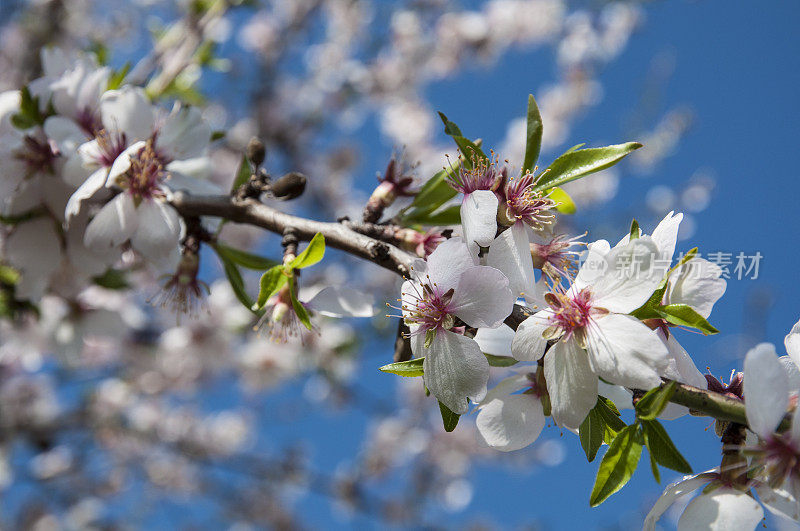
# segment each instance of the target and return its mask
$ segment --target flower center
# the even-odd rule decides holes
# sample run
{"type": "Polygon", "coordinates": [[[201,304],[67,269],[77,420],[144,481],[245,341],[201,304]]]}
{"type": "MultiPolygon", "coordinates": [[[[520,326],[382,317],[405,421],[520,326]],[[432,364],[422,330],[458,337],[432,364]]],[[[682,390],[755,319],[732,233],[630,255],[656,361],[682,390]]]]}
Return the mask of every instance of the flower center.
{"type": "Polygon", "coordinates": [[[771,484],[775,487],[780,486],[791,475],[800,479],[800,450],[790,438],[783,435],[775,434],[764,442],[764,456],[767,475],[771,484]]]}
{"type": "Polygon", "coordinates": [[[455,326],[455,318],[450,307],[454,292],[452,288],[442,294],[437,286],[426,283],[421,285],[421,292],[412,295],[412,301],[403,305],[406,323],[410,325],[419,325],[418,333],[422,333],[439,328],[447,330],[455,326]]]}
{"type": "Polygon", "coordinates": [[[123,153],[127,145],[127,141],[125,133],[120,132],[115,136],[104,129],[100,129],[97,133],[96,140],[99,154],[96,159],[97,164],[104,167],[108,167],[112,166],[117,157],[123,153]]]}
{"type": "Polygon", "coordinates": [[[146,144],[137,154],[131,156],[131,163],[128,171],[124,177],[125,181],[123,184],[134,197],[143,198],[150,198],[163,195],[161,185],[167,175],[163,168],[162,161],[154,149],[152,139],[146,143],[146,144]]]}
{"type": "Polygon", "coordinates": [[[536,183],[533,174],[527,172],[523,177],[510,179],[505,188],[506,202],[509,218],[522,220],[536,229],[540,229],[554,220],[554,216],[551,211],[556,205],[554,201],[540,192],[535,192],[534,188],[536,183]]]}
{"type": "Polygon", "coordinates": [[[24,137],[24,144],[22,148],[15,153],[15,157],[23,161],[26,165],[31,173],[43,172],[54,173],[54,160],[58,157],[58,153],[54,148],[47,140],[38,139],[29,135],[24,137]]]}
{"type": "Polygon", "coordinates": [[[564,339],[568,339],[574,335],[585,349],[585,330],[595,314],[608,312],[604,309],[593,307],[592,302],[592,295],[589,288],[584,288],[573,298],[564,293],[556,293],[552,292],[545,295],[545,300],[554,312],[549,321],[551,326],[545,332],[545,336],[552,339],[561,334],[564,339]]]}
{"type": "Polygon", "coordinates": [[[496,166],[493,162],[483,159],[474,160],[472,169],[465,169],[463,162],[458,172],[455,172],[446,177],[448,184],[459,193],[468,194],[480,190],[495,190],[500,183],[501,175],[496,166]]]}

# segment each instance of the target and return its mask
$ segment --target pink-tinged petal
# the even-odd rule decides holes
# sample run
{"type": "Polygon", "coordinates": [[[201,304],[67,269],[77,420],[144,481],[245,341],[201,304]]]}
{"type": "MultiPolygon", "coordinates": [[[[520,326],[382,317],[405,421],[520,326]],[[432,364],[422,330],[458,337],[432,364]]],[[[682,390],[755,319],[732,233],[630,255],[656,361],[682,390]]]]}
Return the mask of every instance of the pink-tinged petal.
{"type": "Polygon", "coordinates": [[[101,251],[119,245],[127,240],[136,232],[139,222],[135,206],[132,198],[127,192],[118,195],[104,206],[88,225],[84,237],[84,244],[88,247],[97,249],[101,251]]]}
{"type": "Polygon", "coordinates": [[[665,261],[671,261],[675,250],[680,223],[683,218],[683,213],[674,214],[673,212],[669,212],[653,231],[651,237],[658,247],[660,254],[659,258],[665,261]]]}
{"type": "Polygon", "coordinates": [[[475,261],[464,242],[458,238],[452,238],[441,243],[428,257],[425,272],[415,271],[415,273],[423,282],[427,280],[425,276],[429,276],[431,281],[443,292],[456,288],[462,273],[475,266],[475,261]]]}
{"type": "Polygon", "coordinates": [[[650,389],[662,383],[659,372],[668,365],[667,348],[655,332],[633,317],[620,314],[609,314],[597,318],[587,331],[588,350],[592,367],[597,374],[609,382],[631,388],[650,389]]]}
{"type": "Polygon", "coordinates": [[[667,510],[681,497],[698,489],[717,477],[716,471],[709,471],[704,473],[693,476],[687,476],[667,486],[663,493],[646,517],[643,527],[643,531],[654,531],[656,523],[667,510]]]}
{"type": "Polygon", "coordinates": [[[631,242],[625,246],[613,249],[606,256],[607,268],[604,274],[593,283],[589,283],[594,294],[593,305],[618,313],[628,313],[638,308],[649,299],[662,279],[664,272],[657,262],[658,249],[651,239],[645,236],[631,242]]]}
{"type": "Polygon", "coordinates": [[[525,447],[533,443],[539,436],[545,424],[545,419],[541,402],[538,397],[530,394],[516,394],[482,403],[475,422],[479,434],[485,443],[495,449],[502,451],[514,451],[525,447]]]}
{"type": "Polygon", "coordinates": [[[322,315],[333,317],[371,317],[376,314],[376,310],[374,306],[374,297],[370,294],[347,288],[330,286],[323,289],[308,301],[307,305],[316,312],[322,315]]]}
{"type": "Polygon", "coordinates": [[[535,296],[536,292],[533,263],[530,248],[530,243],[524,223],[518,221],[515,225],[505,231],[492,242],[489,251],[486,264],[499,270],[507,276],[509,281],[509,286],[515,296],[535,296]]]}
{"type": "Polygon", "coordinates": [[[587,353],[573,340],[557,342],[548,352],[544,359],[544,370],[551,402],[552,417],[559,426],[577,429],[597,402],[598,379],[592,370],[587,353]]]}
{"type": "Polygon", "coordinates": [[[139,218],[138,228],[131,238],[132,246],[150,261],[158,266],[168,266],[175,262],[181,231],[180,219],[174,209],[158,201],[152,200],[142,200],[137,209],[137,214],[139,218]]]}
{"type": "Polygon", "coordinates": [[[101,98],[100,107],[103,124],[106,130],[114,136],[121,133],[126,135],[128,143],[145,140],[151,136],[154,130],[155,118],[154,110],[142,88],[127,86],[106,92],[101,98]]]}
{"type": "Polygon", "coordinates": [[[512,311],[516,298],[508,287],[508,280],[503,273],[494,268],[486,266],[473,266],[462,273],[458,282],[451,304],[452,311],[469,326],[494,328],[500,326],[504,320],[512,311]]]}
{"type": "Polygon", "coordinates": [[[489,247],[494,240],[497,230],[497,224],[496,220],[499,201],[495,194],[491,191],[485,190],[479,190],[465,196],[460,210],[463,230],[464,240],[475,253],[474,246],[489,247]]]}
{"type": "Polygon", "coordinates": [[[750,429],[762,438],[766,438],[772,435],[786,412],[789,401],[789,387],[788,376],[778,359],[774,346],[768,343],[761,343],[747,353],[744,363],[744,378],[743,387],[747,418],[750,429]]]}
{"type": "Polygon", "coordinates": [[[589,244],[586,256],[581,265],[579,271],[573,284],[573,288],[578,291],[593,284],[604,275],[608,267],[608,263],[606,257],[610,251],[609,243],[605,240],[599,240],[589,244]]]}
{"type": "Polygon", "coordinates": [[[511,356],[511,345],[516,333],[509,326],[501,326],[496,328],[480,328],[477,332],[474,338],[483,352],[489,354],[499,356],[511,356]]]}
{"type": "Polygon", "coordinates": [[[760,504],[746,493],[726,487],[721,487],[706,494],[701,494],[692,500],[679,519],[678,526],[679,531],[753,531],[760,524],[763,517],[763,510],[760,504]]]}
{"type": "Polygon", "coordinates": [[[522,361],[538,361],[544,353],[548,340],[543,337],[543,333],[550,325],[550,317],[554,314],[550,309],[540,311],[524,320],[518,327],[514,336],[511,347],[512,356],[516,359],[522,361]]]}
{"type": "Polygon", "coordinates": [[[65,209],[66,222],[69,223],[72,218],[80,213],[83,201],[94,197],[100,190],[104,190],[108,171],[106,168],[100,168],[91,174],[79,188],[70,196],[65,209]]]}
{"type": "Polygon", "coordinates": [[[710,315],[714,305],[726,291],[727,282],[721,278],[722,270],[718,265],[701,258],[693,258],[675,271],[670,277],[668,292],[668,302],[674,304],[686,304],[690,306],[706,319],[710,315]]]}
{"type": "Polygon", "coordinates": [[[786,335],[784,342],[787,353],[795,364],[800,368],[800,320],[794,324],[789,334],[786,335]]]}
{"type": "Polygon", "coordinates": [[[471,398],[474,402],[478,402],[486,396],[489,373],[489,364],[475,341],[462,335],[439,329],[429,348],[424,348],[425,334],[417,334],[412,340],[417,343],[414,354],[425,356],[423,367],[425,384],[431,393],[452,411],[459,414],[464,414],[468,412],[467,398],[471,398]]]}
{"type": "Polygon", "coordinates": [[[37,300],[41,298],[48,286],[51,277],[61,264],[61,247],[60,240],[56,232],[54,223],[50,218],[40,217],[29,221],[17,224],[5,242],[6,258],[10,264],[21,271],[21,278],[16,287],[16,295],[21,299],[28,299],[37,300]]]}
{"type": "Polygon", "coordinates": [[[168,116],[159,131],[157,143],[159,150],[163,150],[172,160],[182,160],[196,158],[203,154],[210,141],[211,133],[211,127],[203,120],[200,110],[196,107],[176,107],[168,116]]]}

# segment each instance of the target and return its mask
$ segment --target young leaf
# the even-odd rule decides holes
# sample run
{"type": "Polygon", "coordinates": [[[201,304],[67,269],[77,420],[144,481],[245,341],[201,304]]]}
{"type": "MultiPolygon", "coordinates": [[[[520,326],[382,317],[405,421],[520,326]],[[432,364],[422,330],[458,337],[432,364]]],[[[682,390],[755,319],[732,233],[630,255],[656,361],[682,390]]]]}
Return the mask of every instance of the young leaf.
{"type": "Polygon", "coordinates": [[[453,412],[446,406],[439,401],[439,406],[442,417],[444,428],[446,432],[452,432],[456,427],[458,423],[460,415],[453,412]]]}
{"type": "Polygon", "coordinates": [[[218,255],[223,265],[224,271],[229,282],[236,297],[244,306],[258,315],[257,311],[253,309],[253,301],[246,292],[241,274],[236,265],[220,255],[218,255]]]}
{"type": "Polygon", "coordinates": [[[12,125],[17,128],[22,130],[30,128],[37,125],[43,125],[45,117],[42,114],[39,108],[40,101],[38,96],[33,97],[27,86],[20,89],[20,107],[19,112],[11,116],[12,125]]]}
{"type": "Polygon", "coordinates": [[[641,456],[642,446],[641,436],[638,425],[633,424],[623,429],[615,438],[610,445],[601,462],[593,489],[590,498],[590,505],[594,507],[600,504],[613,494],[622,488],[630,479],[637,466],[641,456]]]}
{"type": "Polygon", "coordinates": [[[636,219],[633,219],[630,230],[629,237],[630,240],[638,239],[641,235],[641,231],[638,223],[636,219]]]}
{"type": "Polygon", "coordinates": [[[641,420],[652,420],[657,418],[661,414],[668,404],[675,391],[677,385],[675,381],[670,381],[668,384],[657,387],[647,392],[637,403],[635,407],[637,416],[641,420]]]}
{"type": "Polygon", "coordinates": [[[543,129],[542,120],[538,106],[533,95],[529,95],[528,102],[527,116],[526,147],[524,161],[522,167],[522,174],[533,171],[539,156],[541,146],[543,129]]]}
{"type": "Polygon", "coordinates": [[[325,251],[325,241],[324,236],[320,233],[316,233],[303,252],[296,256],[294,260],[288,264],[288,267],[294,269],[302,269],[314,265],[323,259],[325,251]]]}
{"type": "Polygon", "coordinates": [[[282,265],[276,265],[265,272],[260,279],[260,289],[254,309],[262,308],[270,298],[282,288],[289,278],[282,265]]]}
{"type": "Polygon", "coordinates": [[[714,327],[691,307],[685,304],[671,304],[664,306],[660,306],[657,310],[662,317],[672,324],[691,327],[700,330],[705,335],[715,334],[720,332],[714,327]]]}
{"type": "Polygon", "coordinates": [[[410,224],[418,223],[424,225],[457,225],[461,223],[460,208],[458,204],[435,211],[414,211],[403,217],[403,223],[410,224]]]}
{"type": "Polygon", "coordinates": [[[576,213],[576,205],[570,196],[562,188],[556,187],[549,190],[549,198],[556,202],[556,208],[560,213],[570,215],[576,213]]]}
{"type": "Polygon", "coordinates": [[[604,433],[603,438],[605,442],[610,444],[614,439],[618,433],[626,427],[625,423],[620,417],[620,412],[611,401],[599,395],[598,401],[594,409],[602,419],[604,423],[604,433]]]}
{"type": "Polygon", "coordinates": [[[380,367],[380,371],[394,374],[406,377],[415,377],[423,375],[423,369],[424,357],[406,361],[393,363],[380,367]]]}
{"type": "Polygon", "coordinates": [[[445,126],[445,133],[453,138],[463,156],[463,164],[468,170],[472,169],[474,159],[488,160],[488,158],[477,143],[471,141],[463,136],[457,125],[449,120],[443,113],[439,112],[439,115],[445,126]]]}
{"type": "Polygon", "coordinates": [[[99,276],[93,277],[93,282],[97,285],[107,289],[116,290],[121,290],[128,289],[130,285],[123,271],[117,269],[110,268],[106,272],[99,276]]]}
{"type": "Polygon", "coordinates": [[[293,309],[298,318],[301,322],[308,330],[312,330],[312,326],[308,312],[303,304],[299,300],[296,295],[296,291],[294,282],[294,278],[293,276],[289,278],[290,288],[290,295],[293,309]]]}
{"type": "Polygon", "coordinates": [[[217,242],[214,246],[217,253],[222,254],[228,259],[242,267],[253,270],[265,270],[279,264],[280,262],[273,260],[217,242]]]}
{"type": "Polygon", "coordinates": [[[506,356],[500,356],[484,353],[490,366],[499,367],[507,367],[512,366],[518,363],[518,361],[512,357],[506,356]]]}
{"type": "Polygon", "coordinates": [[[115,90],[122,86],[126,76],[130,71],[132,66],[130,62],[126,62],[120,69],[113,72],[109,77],[107,85],[107,90],[115,90]]]}
{"type": "MultiPolygon", "coordinates": [[[[649,457],[651,469],[653,475],[655,480],[660,484],[660,472],[658,468],[658,465],[652,452],[649,452],[649,457]]],[[[647,437],[645,434],[645,443],[647,446],[647,437]]]]}
{"type": "Polygon", "coordinates": [[[661,423],[656,420],[646,420],[641,422],[645,443],[651,456],[658,464],[679,472],[686,474],[692,474],[692,469],[690,465],[677,449],[661,423]]]}
{"type": "Polygon", "coordinates": [[[605,423],[602,416],[594,408],[589,413],[579,428],[579,437],[581,445],[586,455],[588,461],[591,462],[595,459],[597,452],[602,445],[604,439],[605,427],[605,423]]]}
{"type": "Polygon", "coordinates": [[[542,174],[534,191],[542,191],[574,180],[612,166],[634,150],[640,148],[641,144],[633,142],[622,144],[598,148],[591,148],[567,152],[556,159],[542,174]]]}
{"type": "Polygon", "coordinates": [[[252,170],[249,162],[247,159],[246,155],[242,155],[241,161],[234,180],[231,187],[231,193],[235,192],[239,187],[247,182],[250,178],[252,174],[252,170]]]}
{"type": "Polygon", "coordinates": [[[438,172],[426,182],[415,196],[410,206],[416,210],[425,211],[432,211],[437,209],[446,202],[455,196],[457,192],[448,184],[446,180],[448,176],[460,171],[461,160],[457,160],[455,163],[446,168],[444,168],[438,172]]]}

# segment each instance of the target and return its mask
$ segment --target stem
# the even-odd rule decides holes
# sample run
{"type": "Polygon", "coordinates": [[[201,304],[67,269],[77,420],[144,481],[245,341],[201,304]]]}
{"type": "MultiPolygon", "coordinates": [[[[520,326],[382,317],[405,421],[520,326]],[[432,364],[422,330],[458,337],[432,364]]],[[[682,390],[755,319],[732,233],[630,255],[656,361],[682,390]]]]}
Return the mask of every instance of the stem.
{"type": "MultiPolygon", "coordinates": [[[[291,229],[300,241],[309,241],[317,233],[323,233],[327,245],[374,263],[405,277],[409,275],[412,264],[416,257],[390,244],[355,231],[342,223],[321,222],[286,214],[252,199],[237,199],[226,196],[195,196],[179,192],[171,200],[172,206],[184,217],[210,216],[223,218],[235,222],[258,226],[271,232],[283,235],[286,229],[291,229]]],[[[670,401],[718,420],[733,422],[748,426],[744,403],[716,392],[679,383],[670,401]]],[[[535,311],[516,304],[504,323],[514,330],[535,311]]],[[[785,431],[791,423],[787,414],[777,431],[785,431]]]]}

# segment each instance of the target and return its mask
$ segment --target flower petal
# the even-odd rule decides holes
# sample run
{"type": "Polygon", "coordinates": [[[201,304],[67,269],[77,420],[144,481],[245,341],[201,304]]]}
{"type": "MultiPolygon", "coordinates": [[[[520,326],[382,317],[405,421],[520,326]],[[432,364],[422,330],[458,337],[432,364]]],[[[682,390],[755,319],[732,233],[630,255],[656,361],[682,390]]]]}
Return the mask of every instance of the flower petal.
{"type": "Polygon", "coordinates": [[[511,228],[506,230],[491,243],[486,264],[503,272],[508,278],[510,288],[516,297],[528,295],[535,296],[536,292],[534,272],[530,248],[530,243],[525,226],[522,222],[517,222],[511,228]]]}
{"type": "Polygon", "coordinates": [[[51,276],[61,265],[61,245],[52,220],[46,217],[40,217],[29,221],[17,224],[5,242],[5,255],[10,264],[21,271],[21,277],[19,282],[16,286],[16,295],[21,299],[28,299],[37,300],[41,298],[49,284],[51,276]]]}
{"type": "Polygon", "coordinates": [[[371,317],[375,315],[374,298],[371,294],[365,293],[360,291],[342,287],[329,286],[324,288],[308,301],[307,303],[313,310],[322,315],[333,317],[371,317]]]}
{"type": "Polygon", "coordinates": [[[126,193],[121,193],[103,207],[88,225],[84,237],[84,244],[88,247],[104,250],[118,245],[129,239],[137,229],[139,221],[132,197],[126,193]]]}
{"type": "Polygon", "coordinates": [[[713,471],[703,473],[693,476],[687,476],[667,486],[660,498],[658,499],[646,517],[643,527],[643,531],[654,531],[656,523],[667,509],[671,507],[677,499],[699,488],[715,478],[718,475],[713,471]]]}
{"type": "Polygon", "coordinates": [[[500,451],[514,451],[528,446],[537,439],[545,424],[545,419],[541,402],[538,397],[530,394],[517,394],[494,399],[486,403],[482,404],[476,419],[476,426],[481,437],[486,444],[500,451]]]}
{"type": "Polygon", "coordinates": [[[719,300],[726,290],[726,281],[721,278],[722,270],[718,265],[701,258],[694,258],[681,266],[670,276],[668,292],[668,301],[673,304],[686,304],[692,307],[706,319],[710,315],[714,304],[719,300]]]}
{"type": "Polygon", "coordinates": [[[675,214],[671,210],[659,223],[653,231],[651,237],[658,247],[660,260],[671,261],[675,250],[680,223],[684,217],[682,213],[675,214]]]}
{"type": "Polygon", "coordinates": [[[624,246],[612,249],[605,258],[608,265],[604,274],[591,285],[594,295],[593,302],[595,306],[605,308],[612,312],[623,313],[628,313],[640,307],[652,294],[662,279],[664,271],[657,263],[658,250],[654,242],[647,236],[636,239],[624,246]]]}
{"type": "Polygon", "coordinates": [[[473,266],[463,272],[460,277],[451,304],[453,313],[463,320],[468,326],[494,328],[500,326],[504,320],[512,311],[516,298],[508,287],[508,280],[503,273],[494,268],[486,266],[473,266]]]}
{"type": "Polygon", "coordinates": [[[744,363],[744,378],[743,387],[747,418],[750,429],[762,438],[767,438],[772,435],[786,412],[789,401],[789,386],[788,377],[777,357],[774,346],[768,343],[761,343],[747,353],[744,363]]]}
{"type": "Polygon", "coordinates": [[[544,353],[548,341],[543,337],[543,333],[550,325],[549,321],[553,313],[550,309],[540,311],[524,320],[518,327],[514,336],[511,347],[512,356],[516,359],[522,361],[538,361],[544,353]]]}
{"type": "Polygon", "coordinates": [[[548,352],[544,359],[544,370],[551,402],[552,417],[559,426],[577,429],[597,402],[598,379],[592,370],[588,355],[574,340],[557,342],[548,352]]]}
{"type": "Polygon", "coordinates": [[[165,151],[171,160],[183,160],[196,158],[203,154],[210,141],[211,129],[202,117],[201,111],[196,107],[176,107],[168,116],[159,131],[157,144],[159,149],[165,151]]]}
{"type": "Polygon", "coordinates": [[[709,530],[718,531],[753,531],[759,524],[763,517],[763,510],[759,503],[747,494],[727,487],[720,487],[712,492],[700,495],[693,499],[684,511],[679,520],[677,528],[681,531],[705,531],[709,530]]]}
{"type": "Polygon", "coordinates": [[[99,168],[90,175],[83,183],[70,197],[65,209],[65,215],[68,224],[72,218],[80,213],[83,201],[91,198],[99,191],[104,189],[108,172],[108,168],[99,168]]]}
{"type": "Polygon", "coordinates": [[[588,286],[593,284],[604,275],[608,267],[608,263],[605,258],[610,251],[609,243],[605,240],[599,240],[589,244],[585,257],[580,267],[579,271],[573,284],[574,288],[579,291],[588,286]]]}
{"type": "Polygon", "coordinates": [[[668,363],[667,348],[654,331],[632,316],[617,314],[609,314],[598,318],[587,330],[588,351],[593,369],[600,376],[611,383],[641,389],[649,389],[662,383],[659,371],[665,369],[668,363]]]}
{"type": "Polygon", "coordinates": [[[494,240],[497,230],[497,224],[496,220],[499,201],[494,192],[487,190],[478,190],[465,196],[460,210],[463,230],[464,240],[475,253],[474,246],[489,247],[494,240]]]}
{"type": "MultiPolygon", "coordinates": [[[[683,347],[678,342],[674,334],[670,333],[665,342],[668,350],[669,364],[662,374],[666,377],[701,389],[707,389],[707,380],[697,368],[691,357],[683,347]]],[[[659,337],[663,337],[662,333],[658,332],[659,337]]]]}
{"type": "Polygon", "coordinates": [[[800,520],[800,501],[798,489],[798,481],[791,476],[783,488],[772,489],[769,485],[761,483],[756,484],[755,489],[763,505],[772,513],[796,521],[800,520]]]}
{"type": "Polygon", "coordinates": [[[86,135],[81,129],[73,120],[60,116],[51,116],[45,120],[44,126],[44,130],[47,137],[54,142],[62,154],[68,155],[77,149],[77,147],[87,141],[86,135]]]}
{"type": "Polygon", "coordinates": [[[155,265],[166,267],[176,262],[178,246],[181,232],[180,218],[172,207],[151,199],[144,199],[137,208],[137,214],[139,218],[139,226],[131,238],[131,242],[134,248],[155,265]]]}
{"type": "Polygon", "coordinates": [[[489,375],[489,366],[487,360],[474,340],[448,331],[438,330],[429,348],[424,348],[425,334],[418,334],[412,339],[417,343],[415,353],[424,353],[425,358],[423,366],[425,383],[430,392],[453,412],[464,415],[468,410],[467,397],[471,398],[474,402],[479,402],[486,394],[489,375]]]}
{"type": "Polygon", "coordinates": [[[128,142],[141,141],[145,140],[151,136],[154,130],[155,118],[154,110],[145,93],[141,88],[126,85],[117,90],[106,91],[101,98],[100,106],[103,125],[113,135],[124,132],[128,142]]]}
{"type": "Polygon", "coordinates": [[[797,366],[800,367],[800,320],[794,324],[790,332],[785,337],[784,343],[787,353],[797,366]]]}
{"type": "Polygon", "coordinates": [[[457,287],[461,274],[468,269],[475,266],[475,261],[464,242],[459,238],[452,238],[443,242],[428,256],[426,266],[425,272],[417,271],[417,276],[422,275],[421,281],[425,281],[425,275],[444,292],[457,287]]]}
{"type": "Polygon", "coordinates": [[[511,356],[511,348],[512,342],[515,336],[515,332],[509,327],[505,326],[501,326],[496,328],[480,328],[477,332],[474,338],[483,352],[489,354],[497,356],[511,356]]]}

